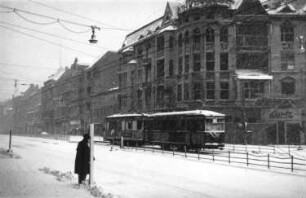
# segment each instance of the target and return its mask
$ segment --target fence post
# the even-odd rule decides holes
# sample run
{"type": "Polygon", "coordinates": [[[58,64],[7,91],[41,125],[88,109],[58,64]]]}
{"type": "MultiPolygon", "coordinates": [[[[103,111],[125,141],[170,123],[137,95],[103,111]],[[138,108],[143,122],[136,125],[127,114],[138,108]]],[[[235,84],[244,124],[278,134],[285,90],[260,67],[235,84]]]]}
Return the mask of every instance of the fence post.
{"type": "Polygon", "coordinates": [[[292,156],[291,154],[291,170],[293,173],[294,167],[294,162],[293,164],[294,158],[293,154],[292,156]]]}
{"type": "Polygon", "coordinates": [[[186,146],[184,146],[185,157],[187,158],[186,150],[187,150],[186,146]]]}
{"type": "Polygon", "coordinates": [[[249,156],[247,155],[249,155],[247,151],[246,153],[247,161],[247,167],[249,164],[249,156]]]}
{"type": "Polygon", "coordinates": [[[173,157],[175,154],[175,150],[173,146],[173,157]]]}
{"type": "Polygon", "coordinates": [[[198,156],[198,160],[200,160],[200,158],[199,149],[197,149],[198,156]]]}
{"type": "Polygon", "coordinates": [[[11,145],[12,139],[12,132],[10,129],[9,140],[9,149],[7,151],[8,153],[12,153],[11,145]]]}
{"type": "Polygon", "coordinates": [[[229,150],[228,155],[229,159],[228,160],[230,165],[231,160],[230,162],[230,154],[231,154],[229,150]]]}
{"type": "Polygon", "coordinates": [[[214,162],[215,161],[214,156],[214,149],[212,153],[213,161],[214,162]]]}
{"type": "Polygon", "coordinates": [[[269,158],[267,158],[268,164],[268,169],[270,169],[270,155],[269,153],[267,157],[269,158]]]}
{"type": "Polygon", "coordinates": [[[289,157],[291,154],[290,149],[290,145],[288,145],[288,147],[289,157]]]}

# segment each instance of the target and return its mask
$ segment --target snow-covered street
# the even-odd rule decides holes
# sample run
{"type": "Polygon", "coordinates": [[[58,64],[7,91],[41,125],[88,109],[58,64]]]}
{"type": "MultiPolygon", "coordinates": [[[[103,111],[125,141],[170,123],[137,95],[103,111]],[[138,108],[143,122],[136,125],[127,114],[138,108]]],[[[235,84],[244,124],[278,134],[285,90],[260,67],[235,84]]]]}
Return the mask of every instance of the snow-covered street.
{"type": "MultiPolygon", "coordinates": [[[[105,192],[109,192],[116,197],[125,198],[150,198],[161,197],[172,198],[185,197],[200,198],[211,197],[222,198],[226,197],[231,198],[257,198],[264,198],[270,197],[281,198],[306,198],[306,172],[304,176],[289,173],[279,173],[266,170],[257,170],[244,167],[237,167],[182,158],[165,155],[154,154],[147,152],[129,152],[117,149],[110,151],[110,147],[102,144],[95,144],[95,181],[98,187],[100,185],[105,192]]],[[[65,182],[57,181],[55,177],[45,174],[39,170],[45,167],[62,172],[73,172],[75,155],[77,143],[71,143],[63,141],[38,138],[22,137],[13,136],[12,149],[15,157],[11,158],[4,154],[8,146],[8,136],[4,135],[0,135],[0,197],[91,197],[90,193],[83,189],[74,189],[73,185],[77,183],[77,175],[71,181],[65,182]]]]}

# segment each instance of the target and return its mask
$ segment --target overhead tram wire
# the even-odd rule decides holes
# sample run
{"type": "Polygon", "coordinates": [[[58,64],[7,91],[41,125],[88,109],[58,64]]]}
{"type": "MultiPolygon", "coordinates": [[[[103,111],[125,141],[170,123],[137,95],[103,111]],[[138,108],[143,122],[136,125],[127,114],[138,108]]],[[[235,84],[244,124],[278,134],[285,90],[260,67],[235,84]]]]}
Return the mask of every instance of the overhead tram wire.
{"type": "Polygon", "coordinates": [[[83,16],[70,12],[57,8],[47,5],[43,3],[31,0],[27,0],[29,1],[36,4],[46,7],[50,9],[51,9],[68,14],[72,15],[73,16],[88,20],[89,21],[91,21],[99,24],[102,25],[108,26],[110,28],[102,27],[100,28],[104,29],[118,30],[123,31],[132,31],[132,29],[126,29],[118,27],[111,25],[108,24],[100,21],[89,18],[85,16],[83,16]]]}
{"type": "Polygon", "coordinates": [[[110,49],[103,47],[99,45],[92,45],[86,42],[84,42],[72,39],[57,35],[48,33],[29,28],[14,24],[2,21],[0,21],[0,23],[7,25],[8,25],[16,27],[27,30],[35,32],[42,34],[43,34],[54,37],[61,39],[68,40],[66,41],[71,41],[82,44],[93,47],[106,50],[110,50],[110,49]]]}
{"type": "Polygon", "coordinates": [[[18,64],[6,63],[0,62],[0,65],[6,65],[12,67],[17,67],[26,68],[24,67],[30,68],[34,68],[34,69],[36,68],[50,70],[57,70],[57,68],[46,67],[42,67],[29,65],[18,64]]]}
{"type": "Polygon", "coordinates": [[[50,41],[39,37],[35,36],[34,35],[19,31],[20,30],[17,30],[1,25],[0,26],[1,27],[8,30],[15,32],[17,32],[24,35],[46,42],[53,45],[59,46],[72,51],[77,52],[81,54],[86,55],[86,56],[96,58],[97,56],[90,54],[88,54],[88,53],[73,49],[69,47],[61,45],[61,44],[50,41]]]}
{"type": "MultiPolygon", "coordinates": [[[[36,13],[21,9],[13,8],[8,6],[0,5],[0,7],[1,7],[12,10],[18,16],[29,22],[30,22],[42,25],[48,25],[48,23],[39,22],[34,22],[36,21],[29,20],[23,16],[18,13],[19,12],[20,12],[43,18],[50,19],[55,20],[49,23],[50,24],[62,22],[78,26],[87,27],[90,31],[94,26],[97,30],[98,29],[101,27],[79,23],[72,21],[67,20],[53,17],[41,14],[36,13]]],[[[81,32],[79,33],[83,33],[85,32],[81,32]]]]}

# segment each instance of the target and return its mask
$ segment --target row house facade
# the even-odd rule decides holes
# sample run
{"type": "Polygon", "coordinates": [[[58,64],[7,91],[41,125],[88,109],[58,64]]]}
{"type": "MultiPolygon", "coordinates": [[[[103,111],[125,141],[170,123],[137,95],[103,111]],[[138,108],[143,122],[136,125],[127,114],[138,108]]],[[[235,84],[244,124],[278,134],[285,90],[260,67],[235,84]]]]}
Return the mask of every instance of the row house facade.
{"type": "Polygon", "coordinates": [[[149,112],[200,109],[207,109],[225,113],[228,121],[228,141],[234,142],[240,132],[254,143],[273,144],[305,144],[306,115],[306,56],[305,49],[306,23],[306,3],[301,0],[292,1],[278,0],[265,1],[257,0],[235,0],[231,1],[223,0],[214,1],[206,0],[187,0],[181,3],[175,2],[167,2],[164,15],[127,35],[120,50],[119,81],[119,111],[124,112],[149,112]]]}
{"type": "Polygon", "coordinates": [[[117,89],[113,89],[118,85],[117,75],[118,59],[118,55],[114,52],[107,52],[92,66],[79,64],[77,58],[75,60],[71,67],[61,68],[45,82],[42,88],[42,106],[44,130],[50,133],[59,134],[70,134],[74,135],[86,133],[89,129],[89,123],[98,123],[103,124],[104,117],[108,115],[117,109],[117,89]]]}

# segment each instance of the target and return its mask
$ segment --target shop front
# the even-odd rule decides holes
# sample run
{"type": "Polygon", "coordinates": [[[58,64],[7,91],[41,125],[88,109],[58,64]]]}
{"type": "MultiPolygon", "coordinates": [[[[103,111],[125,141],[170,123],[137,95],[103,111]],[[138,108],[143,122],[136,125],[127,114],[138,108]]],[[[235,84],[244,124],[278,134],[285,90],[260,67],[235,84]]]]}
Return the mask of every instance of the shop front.
{"type": "Polygon", "coordinates": [[[290,103],[286,102],[279,105],[274,108],[265,109],[261,112],[263,113],[262,118],[268,123],[272,124],[267,133],[269,142],[276,144],[282,144],[299,145],[305,143],[305,134],[303,130],[302,123],[302,109],[298,107],[291,105],[284,105],[285,103],[288,104],[290,103]]]}

